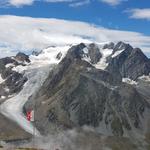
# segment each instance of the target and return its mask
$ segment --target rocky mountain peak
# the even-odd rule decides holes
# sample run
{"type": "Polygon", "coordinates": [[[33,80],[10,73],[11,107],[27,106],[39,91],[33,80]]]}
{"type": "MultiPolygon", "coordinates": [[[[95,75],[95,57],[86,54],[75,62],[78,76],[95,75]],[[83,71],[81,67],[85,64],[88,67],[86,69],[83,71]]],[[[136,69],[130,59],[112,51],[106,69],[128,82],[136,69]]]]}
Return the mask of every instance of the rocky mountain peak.
{"type": "Polygon", "coordinates": [[[109,43],[104,45],[103,48],[104,49],[114,49],[115,44],[112,42],[109,43]]]}
{"type": "Polygon", "coordinates": [[[129,44],[124,43],[124,42],[121,41],[119,42],[114,46],[113,50],[113,54],[118,51],[125,50],[129,52],[134,48],[129,44]]]}
{"type": "Polygon", "coordinates": [[[36,50],[32,51],[32,55],[37,56],[43,51],[34,51],[36,50]]]}
{"type": "Polygon", "coordinates": [[[101,55],[100,50],[99,48],[96,44],[92,43],[93,44],[89,44],[88,49],[88,53],[91,60],[91,63],[94,64],[98,63],[99,62],[101,57],[102,57],[102,53],[101,55]]]}
{"type": "Polygon", "coordinates": [[[83,49],[87,46],[83,43],[81,43],[75,46],[72,46],[69,50],[67,54],[67,57],[74,58],[80,58],[80,60],[83,56],[84,52],[83,49]]]}
{"type": "Polygon", "coordinates": [[[120,41],[114,46],[114,50],[120,50],[125,49],[130,46],[131,48],[131,45],[129,44],[127,44],[121,41],[120,41]]]}
{"type": "Polygon", "coordinates": [[[123,44],[119,43],[121,44],[117,44],[118,46],[116,46],[114,50],[113,49],[114,56],[120,48],[121,47],[125,48],[122,50],[124,51],[120,51],[118,55],[109,59],[109,63],[107,67],[107,70],[111,71],[112,70],[118,70],[122,76],[123,77],[132,78],[130,79],[136,80],[136,79],[144,74],[144,75],[148,75],[150,71],[150,64],[149,60],[139,48],[134,48],[128,44],[123,44]],[[119,48],[117,49],[116,49],[117,47],[119,48]]]}
{"type": "Polygon", "coordinates": [[[148,59],[145,54],[144,54],[140,48],[134,48],[132,52],[132,55],[135,55],[135,57],[139,57],[142,61],[148,61],[148,59]]]}
{"type": "Polygon", "coordinates": [[[29,63],[30,62],[29,57],[29,56],[21,52],[17,53],[17,55],[15,57],[16,60],[18,61],[25,62],[29,63]]]}

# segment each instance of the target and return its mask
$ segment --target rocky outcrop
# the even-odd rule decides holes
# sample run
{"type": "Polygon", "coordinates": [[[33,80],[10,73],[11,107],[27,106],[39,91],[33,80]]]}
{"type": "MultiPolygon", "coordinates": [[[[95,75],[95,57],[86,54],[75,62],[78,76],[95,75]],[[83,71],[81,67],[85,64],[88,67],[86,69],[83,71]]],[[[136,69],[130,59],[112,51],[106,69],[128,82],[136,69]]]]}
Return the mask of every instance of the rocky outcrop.
{"type": "Polygon", "coordinates": [[[18,61],[25,62],[29,63],[29,61],[30,63],[29,56],[23,53],[19,52],[15,57],[16,60],[18,61]]]}
{"type": "Polygon", "coordinates": [[[62,54],[63,53],[59,52],[56,57],[59,61],[60,60],[62,56],[62,54]]]}
{"type": "Polygon", "coordinates": [[[94,64],[98,63],[99,62],[101,57],[102,57],[102,54],[101,54],[99,49],[96,44],[93,43],[89,45],[88,49],[88,53],[91,60],[91,63],[94,64]]]}
{"type": "Polygon", "coordinates": [[[112,42],[109,43],[104,45],[103,48],[104,49],[114,49],[115,44],[112,42]]]}
{"type": "Polygon", "coordinates": [[[0,99],[1,97],[5,97],[5,99],[6,99],[13,94],[15,94],[19,92],[22,88],[24,84],[27,80],[27,78],[23,76],[24,75],[17,72],[12,69],[13,67],[17,67],[18,65],[22,65],[24,66],[26,61],[26,63],[29,62],[29,57],[26,55],[22,53],[18,53],[15,57],[8,57],[0,59],[0,72],[1,76],[4,80],[5,81],[0,84],[0,99]],[[21,61],[23,62],[20,62],[21,61]]]}
{"type": "Polygon", "coordinates": [[[113,54],[118,51],[123,50],[129,49],[133,49],[133,47],[132,46],[121,41],[119,42],[115,45],[113,49],[113,53],[111,54],[113,54]]]}
{"type": "Polygon", "coordinates": [[[2,75],[4,79],[6,77],[4,76],[3,75],[4,71],[5,71],[7,63],[8,64],[17,64],[17,62],[13,59],[9,57],[4,58],[0,59],[0,72],[2,75]]]}
{"type": "Polygon", "coordinates": [[[107,68],[105,69],[108,70],[110,72],[114,72],[115,69],[116,71],[116,76],[119,72],[123,78],[129,78],[133,80],[135,80],[139,77],[143,75],[148,75],[150,72],[150,61],[143,53],[139,48],[133,48],[129,45],[120,43],[116,45],[113,51],[114,54],[118,49],[122,48],[124,49],[120,54],[115,57],[109,59],[109,63],[107,68]]]}

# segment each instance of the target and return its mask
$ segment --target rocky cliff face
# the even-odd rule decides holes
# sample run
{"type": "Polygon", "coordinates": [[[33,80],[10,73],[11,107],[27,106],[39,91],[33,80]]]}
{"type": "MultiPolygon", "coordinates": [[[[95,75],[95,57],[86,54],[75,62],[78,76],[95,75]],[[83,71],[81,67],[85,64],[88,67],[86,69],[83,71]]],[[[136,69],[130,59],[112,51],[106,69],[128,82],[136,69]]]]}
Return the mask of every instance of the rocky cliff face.
{"type": "Polygon", "coordinates": [[[107,68],[108,71],[111,72],[114,70],[118,70],[119,72],[122,76],[123,77],[129,78],[135,80],[140,76],[145,75],[149,75],[150,69],[150,61],[143,53],[139,48],[132,48],[129,44],[125,44],[125,43],[120,42],[114,47],[113,51],[112,56],[116,53],[120,51],[122,52],[115,57],[111,57],[109,61],[109,64],[107,68]]]}
{"type": "MultiPolygon", "coordinates": [[[[22,66],[24,66],[30,61],[26,59],[23,59],[21,55],[24,57],[28,58],[28,56],[24,54],[20,53],[19,53],[14,57],[8,57],[0,59],[0,72],[1,80],[2,80],[0,84],[0,104],[1,104],[8,99],[14,96],[22,90],[23,86],[27,80],[27,78],[22,74],[18,72],[16,71],[18,70],[13,70],[13,67],[22,66]]],[[[0,140],[15,140],[20,139],[31,138],[31,135],[27,133],[14,122],[8,119],[4,116],[1,114],[0,115],[0,140]]],[[[1,112],[1,108],[0,107],[0,112],[1,112]]]]}
{"type": "Polygon", "coordinates": [[[32,108],[33,104],[29,102],[36,98],[36,110],[35,114],[37,127],[44,135],[57,130],[69,128],[87,126],[94,127],[96,131],[105,135],[125,136],[129,136],[136,133],[140,135],[144,135],[146,131],[144,130],[148,127],[146,123],[148,119],[145,115],[150,108],[150,104],[142,94],[132,85],[122,82],[122,77],[130,77],[131,79],[135,79],[144,74],[146,75],[150,72],[149,67],[149,59],[138,49],[133,49],[130,45],[120,42],[117,45],[111,44],[104,45],[103,50],[112,49],[112,53],[106,58],[107,67],[103,70],[95,67],[96,63],[100,62],[103,57],[100,49],[101,48],[94,44],[86,45],[82,43],[69,49],[67,54],[64,58],[51,72],[38,94],[34,97],[26,104],[25,108],[32,108]],[[95,52],[91,54],[92,50],[95,52]]]}
{"type": "Polygon", "coordinates": [[[14,67],[21,66],[25,66],[27,62],[28,64],[30,61],[28,56],[22,53],[18,53],[15,57],[8,57],[0,59],[0,72],[1,78],[3,81],[0,85],[0,98],[2,99],[6,99],[13,96],[13,94],[15,94],[21,91],[22,87],[27,80],[27,78],[23,76],[24,75],[20,73],[15,70],[11,69],[14,67]]]}

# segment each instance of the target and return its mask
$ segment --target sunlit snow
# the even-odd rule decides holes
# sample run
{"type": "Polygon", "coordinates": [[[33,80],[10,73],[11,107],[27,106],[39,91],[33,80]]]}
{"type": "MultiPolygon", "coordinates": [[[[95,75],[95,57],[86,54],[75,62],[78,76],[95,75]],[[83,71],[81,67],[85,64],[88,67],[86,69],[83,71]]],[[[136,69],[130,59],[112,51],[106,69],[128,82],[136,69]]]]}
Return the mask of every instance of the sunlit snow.
{"type": "Polygon", "coordinates": [[[4,82],[5,81],[2,77],[0,73],[0,84],[4,82]]]}
{"type": "Polygon", "coordinates": [[[117,56],[123,52],[124,50],[125,49],[117,51],[111,56],[113,58],[117,56]]]}
{"type": "Polygon", "coordinates": [[[108,65],[107,61],[107,57],[111,55],[113,51],[113,49],[100,49],[100,51],[102,55],[102,57],[98,63],[94,65],[96,68],[104,70],[107,66],[108,65]]]}
{"type": "Polygon", "coordinates": [[[136,81],[132,80],[129,78],[124,78],[123,77],[122,82],[133,85],[136,85],[138,83],[136,81]]]}

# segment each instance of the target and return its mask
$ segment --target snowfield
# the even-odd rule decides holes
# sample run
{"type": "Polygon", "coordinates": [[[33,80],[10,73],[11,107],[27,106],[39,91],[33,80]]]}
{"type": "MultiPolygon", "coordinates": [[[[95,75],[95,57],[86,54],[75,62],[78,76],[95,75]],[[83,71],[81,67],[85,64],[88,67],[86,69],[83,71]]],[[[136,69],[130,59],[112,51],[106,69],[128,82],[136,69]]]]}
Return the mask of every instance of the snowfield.
{"type": "Polygon", "coordinates": [[[107,57],[111,55],[113,51],[113,49],[102,49],[102,47],[100,51],[102,55],[102,57],[98,63],[94,65],[96,66],[95,67],[98,69],[100,69],[104,70],[107,66],[108,65],[107,61],[107,57]]]}
{"type": "Polygon", "coordinates": [[[0,75],[0,84],[4,82],[5,80],[1,77],[1,73],[0,75]]]}

